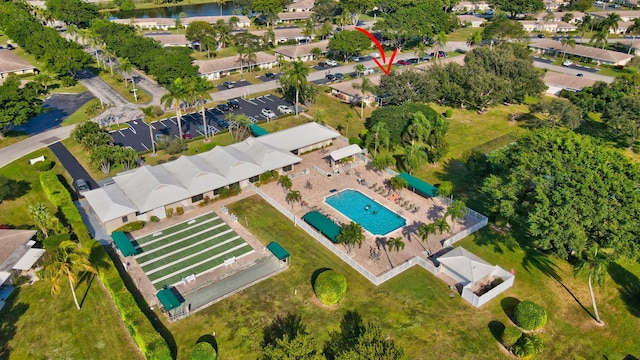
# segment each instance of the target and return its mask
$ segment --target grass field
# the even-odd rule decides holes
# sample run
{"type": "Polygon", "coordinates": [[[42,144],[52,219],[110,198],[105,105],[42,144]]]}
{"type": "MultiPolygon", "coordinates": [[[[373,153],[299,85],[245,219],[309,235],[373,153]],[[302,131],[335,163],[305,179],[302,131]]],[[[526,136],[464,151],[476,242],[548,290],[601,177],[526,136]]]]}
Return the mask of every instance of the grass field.
{"type": "Polygon", "coordinates": [[[130,102],[136,104],[146,104],[152,101],[152,97],[142,89],[137,88],[137,103],[135,97],[132,91],[133,87],[129,84],[128,88],[122,80],[119,80],[123,78],[119,75],[112,76],[108,70],[100,73],[99,77],[108,84],[120,94],[130,102]]]}
{"type": "Polygon", "coordinates": [[[96,107],[100,104],[100,100],[96,98],[93,98],[79,108],[72,114],[64,120],[61,124],[61,126],[65,126],[75,124],[89,119],[97,116],[103,112],[107,110],[107,108],[99,108],[99,112],[88,115],[88,110],[96,107]]]}
{"type": "Polygon", "coordinates": [[[228,359],[256,358],[260,352],[261,329],[277,315],[289,312],[300,314],[308,328],[322,343],[331,331],[336,330],[344,311],[358,309],[364,319],[381,325],[385,336],[393,339],[404,348],[408,359],[494,359],[505,358],[492,332],[500,323],[509,324],[507,313],[512,310],[513,299],[536,301],[548,310],[549,321],[542,334],[546,349],[540,359],[589,359],[606,355],[611,359],[621,359],[628,353],[638,353],[640,346],[633,337],[622,335],[639,332],[640,264],[628,262],[613,266],[604,288],[595,288],[601,314],[607,326],[600,329],[574,298],[572,294],[588,309],[590,304],[586,277],[573,278],[570,265],[559,260],[523,250],[512,235],[497,235],[485,230],[463,240],[461,244],[486,260],[516,271],[516,282],[513,288],[481,309],[475,309],[459,297],[450,298],[447,285],[422,269],[415,267],[377,288],[307,235],[258,197],[254,196],[229,206],[230,210],[239,216],[248,218],[248,229],[262,242],[277,241],[292,255],[290,268],[284,273],[256,285],[181,321],[166,324],[176,341],[179,359],[188,359],[190,350],[199,337],[216,330],[219,350],[228,359]],[[348,294],[337,306],[330,308],[319,305],[314,298],[310,280],[316,270],[330,268],[344,274],[348,282],[348,294]],[[560,282],[550,276],[554,271],[560,282]]]}
{"type": "Polygon", "coordinates": [[[157,236],[150,234],[136,240],[142,252],[135,257],[137,261],[145,272],[157,290],[179,282],[186,276],[205,272],[223,264],[226,259],[233,257],[238,257],[252,251],[251,247],[220,218],[215,213],[209,213],[161,230],[157,236]]]}

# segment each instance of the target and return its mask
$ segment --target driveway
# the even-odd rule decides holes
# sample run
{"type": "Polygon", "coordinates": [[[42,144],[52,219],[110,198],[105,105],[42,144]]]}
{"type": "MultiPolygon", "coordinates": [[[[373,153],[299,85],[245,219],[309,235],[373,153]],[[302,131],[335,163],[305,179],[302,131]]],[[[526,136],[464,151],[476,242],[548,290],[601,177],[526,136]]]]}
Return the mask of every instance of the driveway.
{"type": "Polygon", "coordinates": [[[42,107],[47,111],[33,118],[26,123],[15,127],[15,130],[24,132],[28,135],[32,135],[41,133],[51,129],[59,127],[62,122],[87,102],[94,97],[90,92],[87,91],[80,94],[54,94],[45,100],[42,107]]]}
{"type": "Polygon", "coordinates": [[[130,104],[131,103],[127,100],[114,89],[91,71],[86,69],[83,69],[78,76],[79,81],[90,91],[97,97],[98,97],[105,103],[113,104],[114,106],[119,107],[130,104]]]}
{"type": "Polygon", "coordinates": [[[61,163],[61,164],[68,172],[71,176],[74,181],[78,179],[84,179],[90,186],[92,190],[98,188],[98,184],[96,182],[80,164],[77,160],[66,148],[62,143],[58,142],[49,146],[49,149],[54,153],[61,163]]]}

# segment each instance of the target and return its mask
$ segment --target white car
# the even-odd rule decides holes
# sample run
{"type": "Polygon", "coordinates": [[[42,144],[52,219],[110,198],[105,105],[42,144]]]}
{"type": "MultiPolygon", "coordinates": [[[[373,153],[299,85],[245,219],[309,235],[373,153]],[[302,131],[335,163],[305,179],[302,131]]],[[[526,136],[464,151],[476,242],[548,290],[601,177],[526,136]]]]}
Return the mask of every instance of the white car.
{"type": "Polygon", "coordinates": [[[270,109],[268,108],[263,108],[261,112],[262,115],[269,120],[274,119],[278,116],[270,109]]]}
{"type": "Polygon", "coordinates": [[[336,66],[338,65],[337,61],[333,60],[327,60],[326,63],[327,65],[332,66],[336,66]]]}
{"type": "Polygon", "coordinates": [[[374,69],[370,68],[366,67],[368,68],[365,68],[363,72],[362,71],[363,75],[369,75],[374,73],[375,72],[374,69]]]}
{"type": "Polygon", "coordinates": [[[565,66],[569,66],[573,65],[573,62],[571,60],[567,60],[563,62],[562,65],[565,66]]]}
{"type": "Polygon", "coordinates": [[[372,58],[380,58],[381,56],[379,52],[372,52],[368,55],[372,58]]]}
{"type": "Polygon", "coordinates": [[[279,105],[277,108],[277,109],[280,113],[287,114],[292,114],[293,112],[293,111],[289,106],[283,105],[279,105]]]}
{"type": "Polygon", "coordinates": [[[258,118],[257,120],[256,118],[252,116],[248,116],[247,118],[249,118],[247,119],[253,123],[257,123],[258,122],[258,118]]]}

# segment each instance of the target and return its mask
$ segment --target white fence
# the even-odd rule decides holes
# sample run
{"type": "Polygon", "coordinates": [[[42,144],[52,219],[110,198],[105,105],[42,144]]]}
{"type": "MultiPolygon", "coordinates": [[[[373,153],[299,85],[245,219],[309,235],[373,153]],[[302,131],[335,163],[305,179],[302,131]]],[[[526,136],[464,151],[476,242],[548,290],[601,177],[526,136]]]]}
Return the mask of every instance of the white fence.
{"type": "Polygon", "coordinates": [[[320,174],[326,177],[330,176],[332,174],[323,170],[317,166],[314,165],[314,171],[315,171],[320,174]]]}
{"type": "Polygon", "coordinates": [[[478,308],[490,301],[496,297],[503,292],[512,287],[516,276],[509,274],[503,282],[481,296],[474,294],[471,290],[471,284],[464,286],[461,296],[475,307],[478,308]]]}
{"type": "Polygon", "coordinates": [[[341,173],[346,172],[354,168],[363,164],[364,164],[364,162],[360,160],[359,160],[355,162],[336,169],[334,170],[334,174],[338,174],[341,173]]]}
{"type": "Polygon", "coordinates": [[[290,176],[289,176],[291,180],[299,178],[310,174],[310,172],[308,168],[306,168],[301,172],[297,173],[290,176]]]}

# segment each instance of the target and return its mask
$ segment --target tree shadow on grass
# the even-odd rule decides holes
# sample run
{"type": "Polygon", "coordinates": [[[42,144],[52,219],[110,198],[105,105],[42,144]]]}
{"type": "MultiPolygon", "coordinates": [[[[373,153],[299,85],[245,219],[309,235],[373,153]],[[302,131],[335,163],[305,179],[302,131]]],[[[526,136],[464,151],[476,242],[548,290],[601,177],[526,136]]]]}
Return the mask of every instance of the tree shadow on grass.
{"type": "Polygon", "coordinates": [[[90,290],[92,284],[95,278],[95,275],[90,273],[84,273],[76,285],[76,289],[77,288],[79,284],[86,281],[87,283],[87,287],[81,300],[79,303],[80,307],[83,307],[84,301],[85,301],[90,290]]]}
{"type": "Polygon", "coordinates": [[[196,344],[203,342],[209,343],[215,351],[219,358],[219,351],[218,347],[217,340],[213,335],[208,334],[202,336],[197,340],[196,344]]]}
{"type": "Polygon", "coordinates": [[[501,306],[506,316],[515,324],[514,313],[514,311],[517,305],[521,302],[519,299],[512,297],[506,297],[501,300],[501,306]]]}
{"type": "Polygon", "coordinates": [[[326,271],[333,270],[329,268],[324,267],[326,268],[321,268],[314,271],[310,279],[312,290],[313,288],[315,292],[315,283],[317,279],[320,274],[326,271]]]}
{"type": "Polygon", "coordinates": [[[620,297],[625,304],[628,310],[633,316],[640,317],[640,280],[637,276],[615,262],[611,262],[608,268],[608,272],[615,283],[619,285],[620,297]]]}
{"type": "Polygon", "coordinates": [[[12,349],[9,343],[15,336],[17,328],[16,324],[20,317],[28,310],[29,306],[28,304],[20,302],[15,303],[21,290],[20,288],[16,288],[6,301],[5,305],[0,313],[0,360],[9,359],[12,349]]]}
{"type": "Polygon", "coordinates": [[[503,334],[506,327],[505,326],[502,322],[495,320],[491,320],[488,325],[488,328],[495,340],[501,343],[503,334]]]}

